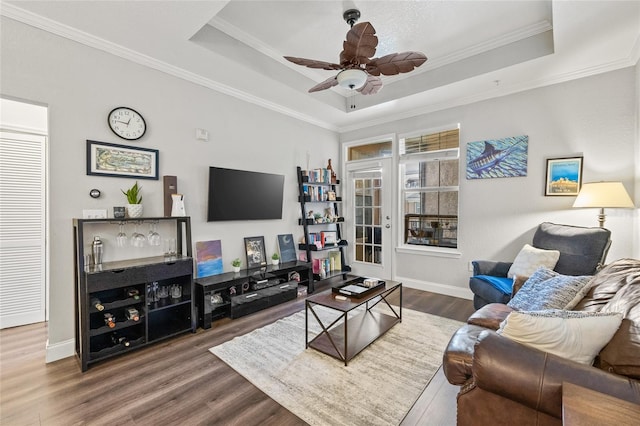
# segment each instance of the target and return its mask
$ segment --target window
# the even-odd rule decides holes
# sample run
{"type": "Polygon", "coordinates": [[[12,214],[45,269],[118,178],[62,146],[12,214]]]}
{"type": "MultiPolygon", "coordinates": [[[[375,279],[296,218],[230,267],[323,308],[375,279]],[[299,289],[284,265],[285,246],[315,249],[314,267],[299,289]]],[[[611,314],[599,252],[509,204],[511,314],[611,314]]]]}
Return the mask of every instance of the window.
{"type": "Polygon", "coordinates": [[[404,220],[403,243],[410,245],[457,248],[459,173],[459,128],[449,130],[402,138],[400,140],[401,206],[404,220]]]}
{"type": "Polygon", "coordinates": [[[384,157],[390,157],[392,154],[392,141],[387,141],[385,142],[376,142],[368,144],[355,146],[348,148],[348,161],[368,159],[384,157]]]}

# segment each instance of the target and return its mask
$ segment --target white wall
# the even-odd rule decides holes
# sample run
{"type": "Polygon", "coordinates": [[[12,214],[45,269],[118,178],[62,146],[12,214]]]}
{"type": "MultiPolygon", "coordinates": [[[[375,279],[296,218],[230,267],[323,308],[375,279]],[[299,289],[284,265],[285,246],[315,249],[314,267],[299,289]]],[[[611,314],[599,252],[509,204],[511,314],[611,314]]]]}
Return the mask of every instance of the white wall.
{"type": "MultiPolygon", "coordinates": [[[[524,244],[530,242],[535,228],[541,222],[546,221],[583,226],[597,226],[597,209],[571,209],[575,197],[544,197],[544,186],[546,159],[584,154],[583,181],[621,180],[632,195],[635,191],[638,134],[636,126],[637,108],[635,82],[638,72],[634,67],[552,86],[445,110],[374,127],[341,134],[341,142],[347,142],[392,133],[403,133],[461,123],[461,165],[466,157],[466,146],[468,142],[522,135],[529,135],[527,177],[477,180],[465,180],[465,167],[461,166],[459,216],[459,249],[462,254],[460,258],[447,258],[418,254],[397,253],[395,260],[396,278],[415,287],[435,290],[455,295],[468,296],[468,263],[474,259],[512,260],[524,244]]],[[[606,225],[612,232],[613,242],[608,259],[633,256],[634,237],[632,232],[637,211],[608,209],[606,225]]],[[[395,227],[401,229],[402,224],[398,222],[395,227]]]]}
{"type": "MultiPolygon", "coordinates": [[[[635,155],[636,172],[635,175],[635,203],[637,207],[640,207],[640,62],[637,62],[635,68],[635,88],[636,110],[636,132],[635,155]]],[[[635,237],[634,253],[633,257],[640,259],[640,208],[636,209],[635,225],[633,233],[635,237]]]]}
{"type": "MultiPolygon", "coordinates": [[[[309,153],[312,167],[324,166],[328,158],[338,158],[338,138],[336,134],[119,58],[3,17],[1,24],[2,55],[0,87],[3,95],[25,99],[47,105],[49,109],[50,162],[49,169],[51,264],[50,287],[49,360],[73,354],[74,306],[72,217],[80,217],[85,208],[106,208],[112,215],[112,206],[124,205],[125,199],[120,190],[132,186],[134,179],[86,176],[85,147],[86,139],[160,149],[160,175],[177,175],[179,192],[185,194],[187,213],[192,217],[193,241],[221,239],[225,268],[231,270],[230,261],[236,257],[244,258],[243,237],[263,234],[269,254],[276,248],[276,235],[282,233],[302,234],[297,222],[299,213],[295,165],[306,165],[309,153]],[[206,223],[208,166],[219,166],[281,174],[285,175],[283,220],[218,223],[206,223]],[[138,142],[127,142],[116,137],[107,127],[107,113],[116,106],[129,106],[141,113],[147,122],[148,133],[138,142]],[[196,127],[209,130],[210,142],[202,142],[195,139],[196,127]],[[94,200],[87,195],[91,188],[101,189],[102,197],[94,200]]],[[[162,181],[142,180],[145,216],[163,216],[162,181]]]]}

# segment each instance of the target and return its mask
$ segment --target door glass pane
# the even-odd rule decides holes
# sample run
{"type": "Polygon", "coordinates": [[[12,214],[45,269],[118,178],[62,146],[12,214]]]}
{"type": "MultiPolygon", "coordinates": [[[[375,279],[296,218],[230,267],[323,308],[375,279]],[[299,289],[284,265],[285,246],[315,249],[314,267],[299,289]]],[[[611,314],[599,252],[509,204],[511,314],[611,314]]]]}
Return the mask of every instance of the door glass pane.
{"type": "Polygon", "coordinates": [[[354,216],[356,219],[356,239],[355,256],[357,261],[375,264],[382,264],[382,181],[379,172],[369,173],[364,177],[354,179],[354,187],[355,201],[354,216]]]}
{"type": "Polygon", "coordinates": [[[356,207],[354,216],[355,218],[355,223],[356,225],[360,225],[364,223],[364,212],[363,208],[356,207]]]}

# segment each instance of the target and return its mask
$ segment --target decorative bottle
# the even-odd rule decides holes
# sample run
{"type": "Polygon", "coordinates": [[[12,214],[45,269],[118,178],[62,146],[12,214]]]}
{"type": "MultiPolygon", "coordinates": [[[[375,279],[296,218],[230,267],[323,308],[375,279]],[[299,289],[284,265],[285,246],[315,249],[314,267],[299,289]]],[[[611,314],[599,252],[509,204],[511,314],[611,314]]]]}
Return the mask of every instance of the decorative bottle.
{"type": "Polygon", "coordinates": [[[110,313],[105,313],[104,315],[104,319],[105,325],[106,325],[110,328],[114,328],[116,325],[115,321],[115,317],[110,313]]]}
{"type": "Polygon", "coordinates": [[[128,298],[132,298],[136,300],[140,299],[139,290],[135,288],[130,288],[126,290],[126,293],[128,298]]]}
{"type": "Polygon", "coordinates": [[[331,159],[328,160],[327,170],[329,170],[330,174],[330,181],[333,185],[334,184],[337,182],[337,178],[336,174],[333,169],[331,161],[331,159]]]}
{"type": "Polygon", "coordinates": [[[94,297],[93,299],[92,297],[90,302],[93,307],[99,311],[103,311],[104,310],[104,306],[101,302],[97,297],[94,297]]]}
{"type": "Polygon", "coordinates": [[[122,345],[126,347],[130,347],[130,341],[126,337],[117,335],[117,332],[113,332],[111,336],[111,339],[114,345],[122,345]]]}
{"type": "Polygon", "coordinates": [[[319,272],[320,278],[322,279],[326,278],[327,275],[325,266],[325,262],[322,261],[321,264],[321,268],[319,272]]]}
{"type": "Polygon", "coordinates": [[[126,316],[128,320],[139,321],[140,317],[139,316],[139,312],[136,308],[130,307],[126,309],[126,316]]]}

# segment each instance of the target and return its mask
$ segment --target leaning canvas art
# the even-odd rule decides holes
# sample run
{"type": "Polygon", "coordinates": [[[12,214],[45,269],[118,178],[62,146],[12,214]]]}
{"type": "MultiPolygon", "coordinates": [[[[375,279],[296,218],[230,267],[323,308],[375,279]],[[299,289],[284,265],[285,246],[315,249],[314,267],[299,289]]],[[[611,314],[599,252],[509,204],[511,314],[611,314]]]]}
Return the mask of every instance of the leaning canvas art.
{"type": "Polygon", "coordinates": [[[221,244],[221,240],[213,240],[211,241],[204,241],[196,242],[196,253],[197,277],[203,277],[220,274],[223,272],[223,268],[221,244]]]}
{"type": "Polygon", "coordinates": [[[296,261],[296,253],[295,246],[292,234],[281,234],[277,236],[280,254],[281,262],[283,263],[296,261]]]}
{"type": "Polygon", "coordinates": [[[512,137],[496,140],[490,140],[473,142],[467,143],[467,156],[466,179],[477,179],[511,177],[527,176],[528,136],[524,135],[522,136],[512,137]]]}

